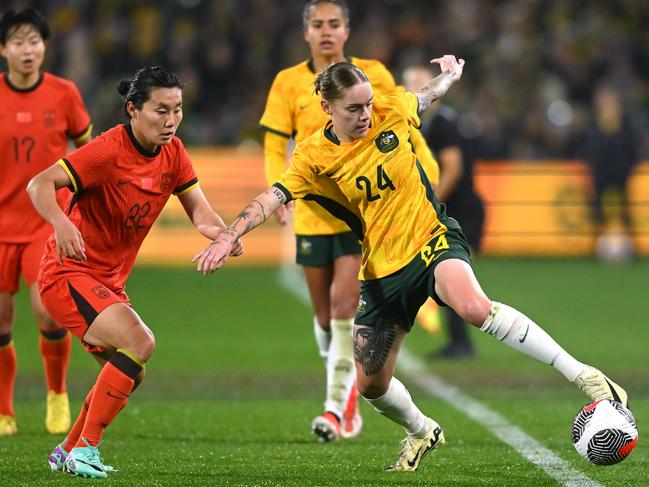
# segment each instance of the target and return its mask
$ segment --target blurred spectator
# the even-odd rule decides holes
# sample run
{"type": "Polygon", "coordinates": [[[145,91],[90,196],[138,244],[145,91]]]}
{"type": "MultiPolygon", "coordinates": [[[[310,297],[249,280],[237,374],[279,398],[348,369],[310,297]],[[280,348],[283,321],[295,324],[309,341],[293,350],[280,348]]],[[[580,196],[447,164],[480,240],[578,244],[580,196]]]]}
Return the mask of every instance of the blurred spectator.
{"type": "Polygon", "coordinates": [[[634,167],[638,163],[636,136],[628,116],[626,115],[620,93],[610,86],[602,85],[595,92],[593,103],[595,111],[591,126],[588,131],[582,151],[583,157],[588,164],[592,175],[594,192],[592,200],[593,219],[599,236],[597,252],[600,256],[607,260],[624,260],[631,257],[632,251],[629,236],[632,232],[627,191],[627,184],[634,167]],[[618,204],[610,204],[614,199],[618,204]],[[613,245],[616,250],[610,250],[613,245]]]}
{"type": "MultiPolygon", "coordinates": [[[[357,34],[349,43],[349,55],[382,60],[392,72],[400,71],[427,56],[453,53],[467,60],[464,76],[447,100],[470,120],[469,128],[481,135],[480,158],[572,158],[590,109],[590,94],[597,81],[606,77],[622,85],[632,108],[629,117],[649,134],[649,2],[642,0],[613,0],[606,2],[566,2],[559,0],[524,2],[517,0],[458,0],[451,2],[423,0],[367,0],[351,4],[351,19],[357,34]]],[[[256,124],[264,108],[264,100],[276,71],[301,61],[308,53],[302,41],[300,14],[305,0],[184,0],[96,1],[32,0],[31,4],[56,21],[46,69],[72,79],[79,85],[99,130],[110,127],[120,109],[113,92],[116,81],[143,65],[162,64],[187,77],[189,99],[185,100],[186,116],[182,137],[189,144],[239,144],[262,139],[256,124]]],[[[649,141],[646,134],[640,145],[640,158],[649,158],[649,141]]],[[[9,0],[7,7],[25,2],[9,0]]]]}

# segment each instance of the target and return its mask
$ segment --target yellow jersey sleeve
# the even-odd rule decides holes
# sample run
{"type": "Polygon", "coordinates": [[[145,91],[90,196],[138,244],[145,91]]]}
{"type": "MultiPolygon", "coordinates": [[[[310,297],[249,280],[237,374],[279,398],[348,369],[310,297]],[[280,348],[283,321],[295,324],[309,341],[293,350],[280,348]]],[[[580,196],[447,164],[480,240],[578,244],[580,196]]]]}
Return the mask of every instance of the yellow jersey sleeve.
{"type": "Polygon", "coordinates": [[[264,112],[260,121],[261,127],[267,130],[288,138],[292,136],[294,130],[292,116],[292,109],[290,104],[292,98],[289,92],[289,84],[285,82],[284,78],[286,77],[282,71],[275,78],[269,92],[264,112]]]}
{"type": "Polygon", "coordinates": [[[282,173],[286,170],[287,165],[286,154],[289,140],[288,139],[273,132],[267,131],[264,137],[264,144],[263,146],[264,152],[265,174],[267,182],[270,185],[277,180],[282,173]]]}

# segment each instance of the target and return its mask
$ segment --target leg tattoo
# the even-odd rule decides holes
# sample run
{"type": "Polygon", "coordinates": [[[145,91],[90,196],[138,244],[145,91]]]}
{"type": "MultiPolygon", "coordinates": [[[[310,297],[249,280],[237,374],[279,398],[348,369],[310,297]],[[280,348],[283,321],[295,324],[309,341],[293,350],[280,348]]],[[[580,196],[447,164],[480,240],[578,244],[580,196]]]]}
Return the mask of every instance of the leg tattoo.
{"type": "Polygon", "coordinates": [[[355,361],[362,365],[366,375],[373,375],[378,373],[384,366],[395,339],[396,335],[397,324],[393,322],[383,319],[379,319],[374,327],[366,326],[361,326],[357,327],[354,337],[354,355],[355,361]]]}

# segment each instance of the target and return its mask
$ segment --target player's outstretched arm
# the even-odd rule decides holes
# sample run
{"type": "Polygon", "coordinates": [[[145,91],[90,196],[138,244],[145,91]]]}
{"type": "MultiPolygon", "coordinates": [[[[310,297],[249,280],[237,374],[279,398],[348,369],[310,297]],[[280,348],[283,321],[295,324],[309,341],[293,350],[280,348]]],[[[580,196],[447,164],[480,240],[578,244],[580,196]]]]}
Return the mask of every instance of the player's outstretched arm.
{"type": "MultiPolygon", "coordinates": [[[[222,219],[212,208],[200,187],[196,186],[194,189],[178,196],[179,200],[192,223],[201,234],[211,240],[215,240],[226,228],[226,226],[222,219]]],[[[243,244],[238,238],[233,247],[230,255],[235,256],[240,256],[243,252],[243,244]]]]}
{"type": "Polygon", "coordinates": [[[31,179],[27,187],[28,192],[34,206],[39,213],[47,222],[51,224],[55,232],[57,251],[59,263],[62,263],[63,256],[77,260],[86,260],[85,243],[79,230],[69,219],[58,205],[55,194],[56,190],[73,184],[65,170],[59,164],[54,164],[31,179]]]}
{"type": "Polygon", "coordinates": [[[455,56],[451,55],[445,55],[440,58],[433,59],[429,62],[439,64],[442,70],[441,74],[431,80],[415,94],[417,95],[419,102],[418,112],[420,113],[426,110],[432,102],[444,96],[453,84],[460,79],[463,69],[465,63],[463,59],[456,60],[455,56]]]}
{"type": "Polygon", "coordinates": [[[237,239],[268,219],[273,212],[287,201],[286,195],[276,187],[271,187],[252,201],[238,216],[231,225],[218,236],[216,240],[205,249],[194,256],[191,262],[197,262],[197,270],[205,275],[222,267],[230,254],[237,239]]]}

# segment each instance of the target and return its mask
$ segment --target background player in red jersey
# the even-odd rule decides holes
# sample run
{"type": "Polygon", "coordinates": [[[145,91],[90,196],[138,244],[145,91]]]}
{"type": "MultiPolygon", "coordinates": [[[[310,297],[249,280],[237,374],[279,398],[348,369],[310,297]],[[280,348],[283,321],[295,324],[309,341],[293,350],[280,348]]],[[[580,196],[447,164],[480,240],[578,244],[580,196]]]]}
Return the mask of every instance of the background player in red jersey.
{"type": "MultiPolygon", "coordinates": [[[[55,448],[49,460],[52,470],[64,469],[78,476],[105,478],[111,468],[104,465],[97,448],[105,429],[127,403],[130,393],[143,377],[145,364],[155,349],[155,336],[133,309],[125,292],[125,284],[143,240],[172,193],[178,196],[188,216],[200,233],[214,240],[226,226],[212,209],[198,185],[198,180],[184,146],[175,133],[182,119],[182,86],[176,75],[160,67],[140,69],[131,80],[120,82],[118,90],[125,100],[124,111],[130,122],[111,129],[33,178],[29,184],[28,191],[37,210],[55,229],[47,242],[39,283],[43,303],[53,316],[75,334],[102,365],[102,369],[82,408],[78,418],[65,441],[55,448]],[[67,216],[56,203],[55,190],[70,186],[75,193],[67,216]]],[[[240,241],[231,255],[241,255],[242,249],[240,241]]]]}
{"type": "MultiPolygon", "coordinates": [[[[66,330],[56,323],[44,309],[39,296],[36,281],[45,241],[53,229],[35,212],[24,189],[32,177],[67,152],[68,142],[71,138],[78,147],[89,141],[91,130],[90,119],[77,88],[73,83],[48,73],[41,73],[49,31],[47,23],[37,11],[27,9],[6,11],[0,21],[0,54],[6,59],[8,68],[0,81],[0,171],[2,177],[0,193],[0,436],[16,434],[17,430],[13,401],[13,394],[16,366],[16,355],[12,340],[14,309],[13,295],[19,290],[19,278],[22,273],[30,292],[32,308],[40,330],[39,347],[44,365],[48,392],[47,399],[46,427],[51,434],[67,433],[70,425],[69,404],[65,381],[70,354],[70,338],[66,330]]],[[[59,203],[67,196],[60,193],[59,203]]]]}

